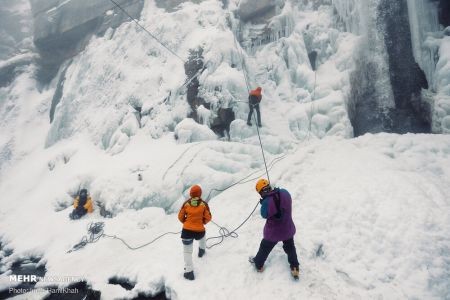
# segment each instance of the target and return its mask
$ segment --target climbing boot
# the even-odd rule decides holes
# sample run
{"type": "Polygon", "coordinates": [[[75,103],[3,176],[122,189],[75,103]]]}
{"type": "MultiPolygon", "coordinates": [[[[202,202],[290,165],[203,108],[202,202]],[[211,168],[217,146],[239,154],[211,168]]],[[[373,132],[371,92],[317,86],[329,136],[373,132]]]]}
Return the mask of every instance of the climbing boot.
{"type": "Polygon", "coordinates": [[[185,272],[184,274],[184,278],[188,280],[193,280],[195,279],[194,272],[192,271],[188,272],[185,272]]]}
{"type": "Polygon", "coordinates": [[[200,257],[200,258],[204,256],[205,254],[205,249],[199,248],[198,257],[200,257]]]}
{"type": "Polygon", "coordinates": [[[254,265],[254,266],[256,270],[256,271],[260,273],[264,271],[264,267],[262,265],[259,269],[256,265],[254,259],[254,257],[249,257],[249,262],[254,265]]]}
{"type": "Polygon", "coordinates": [[[292,275],[294,279],[298,280],[299,278],[299,267],[291,267],[291,275],[292,275]]]}

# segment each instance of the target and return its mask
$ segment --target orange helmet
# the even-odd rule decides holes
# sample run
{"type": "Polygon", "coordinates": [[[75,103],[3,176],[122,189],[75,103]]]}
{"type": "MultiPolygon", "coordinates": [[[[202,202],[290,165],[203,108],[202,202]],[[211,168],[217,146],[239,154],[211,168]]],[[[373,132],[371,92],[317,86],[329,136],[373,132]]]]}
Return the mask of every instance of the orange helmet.
{"type": "Polygon", "coordinates": [[[266,187],[270,185],[269,181],[265,179],[259,179],[256,184],[256,191],[259,193],[266,187]]]}
{"type": "Polygon", "coordinates": [[[201,197],[202,193],[202,190],[200,186],[198,185],[193,185],[190,190],[190,196],[194,198],[195,197],[201,197]]]}

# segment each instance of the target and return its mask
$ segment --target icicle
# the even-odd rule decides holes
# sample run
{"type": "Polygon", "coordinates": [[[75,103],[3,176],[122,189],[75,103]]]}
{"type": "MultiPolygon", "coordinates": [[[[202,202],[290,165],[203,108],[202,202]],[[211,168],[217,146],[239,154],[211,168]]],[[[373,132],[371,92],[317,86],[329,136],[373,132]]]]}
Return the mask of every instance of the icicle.
{"type": "Polygon", "coordinates": [[[426,42],[431,33],[439,31],[440,27],[438,16],[438,10],[437,3],[431,2],[427,0],[407,0],[412,43],[414,58],[426,75],[428,82],[433,84],[433,77],[435,70],[436,61],[435,60],[435,53],[439,50],[435,47],[426,47],[426,42]]]}

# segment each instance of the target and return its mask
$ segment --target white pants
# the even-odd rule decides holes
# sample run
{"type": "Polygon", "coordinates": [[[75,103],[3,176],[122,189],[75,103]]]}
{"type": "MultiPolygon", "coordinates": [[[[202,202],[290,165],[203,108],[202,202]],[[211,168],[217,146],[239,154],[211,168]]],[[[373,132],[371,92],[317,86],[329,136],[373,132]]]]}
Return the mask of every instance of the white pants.
{"type": "MultiPolygon", "coordinates": [[[[185,268],[184,266],[185,272],[189,272],[193,271],[193,261],[192,257],[193,249],[193,239],[182,239],[183,245],[184,258],[185,268]]],[[[199,240],[199,248],[204,249],[206,248],[206,240],[204,236],[203,238],[199,240]]]]}

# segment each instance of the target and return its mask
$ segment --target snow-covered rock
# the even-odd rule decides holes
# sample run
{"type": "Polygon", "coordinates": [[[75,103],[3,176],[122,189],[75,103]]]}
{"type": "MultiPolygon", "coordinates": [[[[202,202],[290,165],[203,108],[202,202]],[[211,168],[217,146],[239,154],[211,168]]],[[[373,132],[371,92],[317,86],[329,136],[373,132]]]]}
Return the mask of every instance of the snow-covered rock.
{"type": "Polygon", "coordinates": [[[213,140],[217,138],[217,137],[214,133],[208,126],[199,124],[194,121],[195,120],[189,119],[185,119],[179,123],[175,128],[174,134],[176,139],[181,143],[188,143],[209,140],[213,140]]]}
{"type": "MultiPolygon", "coordinates": [[[[167,2],[148,0],[143,8],[138,22],[159,39],[173,54],[133,22],[127,22],[87,39],[85,49],[63,64],[54,80],[43,86],[37,79],[33,54],[1,61],[0,66],[20,65],[21,72],[0,90],[0,286],[0,291],[20,284],[9,279],[22,261],[45,268],[45,276],[79,276],[105,299],[127,299],[164,292],[170,299],[234,298],[239,299],[445,299],[449,298],[450,218],[448,211],[450,195],[450,144],[447,134],[369,134],[353,139],[352,96],[371,96],[388,108],[392,103],[386,52],[376,24],[376,1],[361,0],[276,1],[277,8],[257,22],[240,22],[236,16],[240,0],[171,1],[167,2]],[[265,222],[258,213],[259,197],[254,188],[255,180],[269,176],[272,185],[288,189],[293,198],[293,218],[298,230],[294,239],[301,264],[301,281],[292,283],[286,258],[280,244],[270,254],[263,273],[256,273],[246,259],[257,252],[265,222]],[[226,230],[232,231],[249,218],[237,231],[238,238],[226,238],[200,259],[194,257],[196,288],[183,278],[183,257],[177,213],[193,184],[200,184],[215,221],[206,225],[210,248],[226,230]],[[81,188],[87,188],[94,202],[94,212],[75,222],[68,218],[74,197],[81,188]],[[195,102],[188,103],[186,60],[200,48],[201,65],[195,102]],[[247,126],[248,89],[262,86],[262,127],[247,126]],[[104,222],[107,236],[76,251],[66,253],[87,234],[86,229],[90,222],[104,222]],[[230,139],[219,138],[212,130],[223,112],[230,139]],[[144,245],[166,233],[160,239],[132,252],[122,241],[133,247],[144,245]],[[116,280],[131,283],[129,291],[117,284],[116,280]],[[188,118],[195,110],[198,122],[188,118]]],[[[434,121],[443,133],[450,128],[448,117],[449,37],[430,37],[425,44],[441,49],[435,74],[434,121]]],[[[42,9],[62,15],[70,14],[69,6],[81,13],[80,3],[73,1],[43,1],[42,9]]],[[[41,282],[34,287],[69,286],[69,282],[41,282]]],[[[367,113],[357,116],[367,124],[367,113]]],[[[45,297],[25,294],[22,299],[45,297]]],[[[64,26],[77,20],[70,16],[64,26]]],[[[116,12],[108,11],[105,20],[116,12]]]]}

